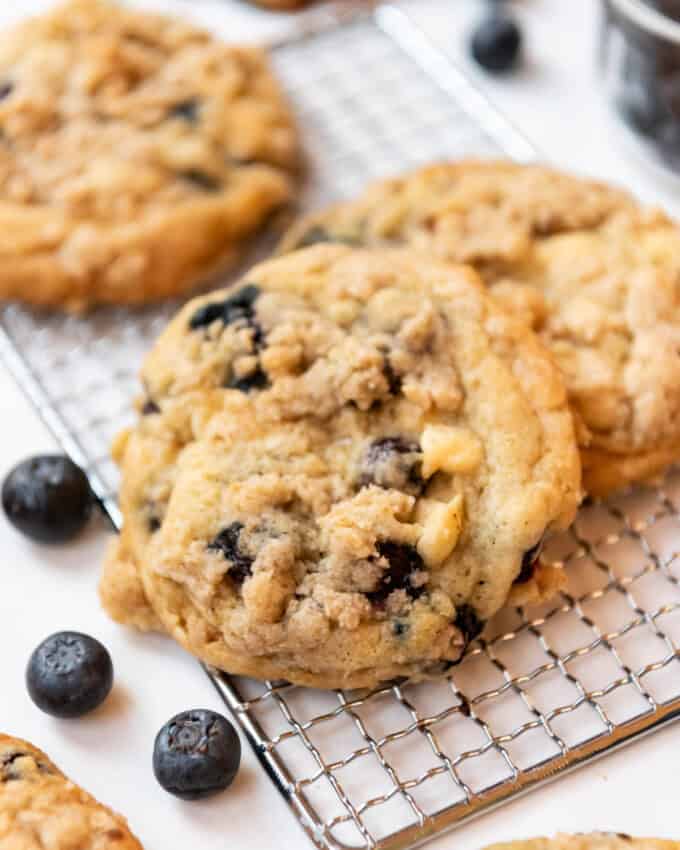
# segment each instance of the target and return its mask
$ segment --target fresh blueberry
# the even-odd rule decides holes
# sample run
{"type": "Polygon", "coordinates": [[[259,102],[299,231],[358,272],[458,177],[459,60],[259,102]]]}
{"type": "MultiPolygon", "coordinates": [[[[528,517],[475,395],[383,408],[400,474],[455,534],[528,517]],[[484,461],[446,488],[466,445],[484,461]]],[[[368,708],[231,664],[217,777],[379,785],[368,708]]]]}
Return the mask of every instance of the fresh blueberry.
{"type": "Polygon", "coordinates": [[[45,455],[32,457],[15,466],[5,479],[2,489],[2,506],[9,520],[15,528],[33,540],[44,543],[53,543],[66,541],[74,537],[84,526],[90,515],[94,499],[88,480],[82,470],[67,457],[62,455],[45,455]]]}
{"type": "Polygon", "coordinates": [[[184,800],[192,800],[207,797],[225,789],[232,783],[239,769],[241,756],[240,740],[232,725],[221,715],[209,710],[193,710],[183,712],[175,716],[162,727],[155,740],[153,756],[153,769],[157,780],[166,791],[184,800]]]}
{"type": "Polygon", "coordinates": [[[415,599],[423,593],[423,587],[412,585],[412,579],[415,573],[424,570],[425,566],[419,553],[410,545],[393,541],[379,541],[376,546],[379,556],[387,561],[388,566],[383,573],[377,587],[365,595],[372,603],[379,606],[383,604],[391,593],[396,590],[405,590],[410,598],[415,599]]]}
{"type": "Polygon", "coordinates": [[[521,32],[516,22],[509,16],[499,11],[495,11],[481,22],[473,33],[470,44],[470,50],[475,61],[485,69],[493,73],[503,73],[508,71],[516,65],[521,51],[522,37],[521,32]]]}
{"type": "Polygon", "coordinates": [[[26,682],[30,697],[41,710],[55,717],[66,718],[79,717],[97,708],[106,698],[111,690],[113,682],[113,667],[111,658],[105,647],[93,637],[76,632],[66,631],[53,634],[41,643],[31,655],[26,672],[26,682]]]}

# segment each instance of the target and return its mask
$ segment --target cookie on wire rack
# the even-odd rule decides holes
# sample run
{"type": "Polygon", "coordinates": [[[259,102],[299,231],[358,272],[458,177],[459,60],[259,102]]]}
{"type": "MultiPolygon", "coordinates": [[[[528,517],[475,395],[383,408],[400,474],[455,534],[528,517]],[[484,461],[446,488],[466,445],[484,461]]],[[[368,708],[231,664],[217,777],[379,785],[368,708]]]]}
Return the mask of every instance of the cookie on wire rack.
{"type": "Polygon", "coordinates": [[[311,4],[314,0],[248,0],[253,4],[275,11],[288,11],[300,9],[311,4]]]}
{"type": "Polygon", "coordinates": [[[402,251],[359,251],[341,246],[318,246],[258,266],[235,288],[190,301],[162,334],[142,369],[146,396],[137,425],[120,438],[115,452],[122,468],[121,505],[125,526],[109,557],[102,584],[102,600],[115,619],[148,628],[160,625],[200,659],[229,672],[323,687],[363,687],[401,676],[418,678],[445,673],[512,592],[535,598],[555,589],[556,573],[535,569],[543,535],[572,521],[580,495],[580,467],[562,379],[552,360],[524,321],[503,311],[488,297],[474,272],[402,251]]]}
{"type": "Polygon", "coordinates": [[[624,833],[616,833],[601,832],[586,834],[559,834],[552,838],[538,838],[498,843],[489,846],[485,850],[678,850],[680,844],[674,840],[641,837],[634,837],[624,833]]]}
{"type": "Polygon", "coordinates": [[[474,264],[496,297],[530,319],[564,372],[571,407],[575,415],[584,471],[584,487],[594,495],[604,495],[629,483],[651,477],[680,457],[680,228],[662,213],[641,208],[627,193],[598,182],[581,179],[540,166],[522,166],[507,162],[462,161],[425,167],[404,176],[372,185],[358,198],[301,219],[284,239],[283,251],[317,242],[336,240],[370,246],[407,245],[447,260],[474,264]]]}
{"type": "Polygon", "coordinates": [[[0,246],[0,298],[77,310],[96,303],[135,304],[185,292],[231,263],[241,254],[245,242],[293,195],[299,156],[297,135],[288,105],[262,51],[228,46],[183,21],[139,11],[102,0],[73,0],[45,15],[27,20],[0,37],[0,220],[3,236],[0,246]]]}
{"type": "Polygon", "coordinates": [[[77,847],[81,850],[142,850],[142,846],[130,831],[125,819],[105,807],[63,775],[44,753],[25,741],[0,733],[0,846],[20,850],[72,850],[77,847]]]}

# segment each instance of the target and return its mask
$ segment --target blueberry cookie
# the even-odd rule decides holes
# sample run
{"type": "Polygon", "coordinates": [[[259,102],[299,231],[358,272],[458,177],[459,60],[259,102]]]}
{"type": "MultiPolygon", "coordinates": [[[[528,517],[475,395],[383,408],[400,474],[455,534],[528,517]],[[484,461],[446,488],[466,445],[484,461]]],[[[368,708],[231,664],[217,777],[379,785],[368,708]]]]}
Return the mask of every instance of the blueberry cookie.
{"type": "Polygon", "coordinates": [[[142,846],[130,831],[125,820],[104,806],[64,776],[45,754],[27,742],[0,733],[0,847],[10,850],[119,850],[142,850],[142,846]]]}
{"type": "Polygon", "coordinates": [[[27,20],[0,38],[0,220],[4,236],[0,248],[0,297],[77,310],[94,303],[139,303],[183,292],[235,260],[247,239],[291,196],[299,149],[291,115],[262,52],[226,46],[182,21],[133,10],[100,0],[75,0],[41,17],[27,20]]]}
{"type": "Polygon", "coordinates": [[[568,835],[560,834],[552,838],[539,838],[499,843],[490,846],[485,850],[678,850],[679,845],[677,841],[651,838],[636,838],[624,833],[601,833],[568,835]]]}
{"type": "Polygon", "coordinates": [[[358,199],[306,218],[284,239],[284,250],[325,240],[380,246],[403,243],[444,259],[474,264],[497,298],[530,318],[565,374],[571,409],[575,414],[584,470],[585,489],[599,496],[628,483],[652,476],[680,456],[680,229],[661,213],[642,209],[630,196],[616,189],[535,166],[521,166],[510,163],[465,161],[428,167],[401,178],[374,184],[358,199]]]}
{"type": "Polygon", "coordinates": [[[257,266],[240,285],[190,302],[170,324],[147,359],[142,375],[146,394],[137,426],[120,439],[116,451],[123,470],[121,504],[126,524],[106,566],[103,602],[115,618],[150,628],[156,622],[202,660],[229,672],[323,687],[364,687],[400,676],[416,678],[445,672],[505,601],[515,581],[521,593],[547,591],[545,578],[532,575],[544,534],[571,522],[579,498],[580,472],[572,422],[560,373],[527,324],[495,305],[472,270],[431,261],[407,251],[362,251],[343,246],[318,246],[257,266]]]}
{"type": "Polygon", "coordinates": [[[301,8],[309,4],[312,0],[249,0],[257,5],[258,5],[274,11],[287,11],[301,8]]]}

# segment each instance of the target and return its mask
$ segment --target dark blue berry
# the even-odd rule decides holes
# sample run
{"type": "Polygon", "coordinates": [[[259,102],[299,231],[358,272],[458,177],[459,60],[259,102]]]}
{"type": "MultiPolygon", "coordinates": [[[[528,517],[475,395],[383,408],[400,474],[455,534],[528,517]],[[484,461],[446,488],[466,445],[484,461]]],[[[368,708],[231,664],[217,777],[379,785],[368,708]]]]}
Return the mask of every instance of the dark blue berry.
{"type": "Polygon", "coordinates": [[[2,489],[2,506],[9,520],[15,528],[33,540],[45,543],[63,542],[73,538],[84,526],[90,515],[94,499],[88,480],[82,470],[67,457],[62,455],[33,456],[14,467],[4,481],[2,489]]]}
{"type": "Polygon", "coordinates": [[[3,100],[9,96],[13,92],[14,88],[14,84],[9,81],[0,82],[0,100],[3,100]]]}
{"type": "Polygon", "coordinates": [[[79,717],[97,708],[106,698],[111,690],[113,682],[113,666],[109,653],[99,641],[85,634],[67,631],[53,634],[41,643],[31,655],[26,672],[26,682],[30,697],[41,710],[55,717],[69,718],[79,717]]]}
{"type": "Polygon", "coordinates": [[[423,593],[423,587],[413,585],[412,580],[414,573],[425,569],[422,559],[416,550],[410,545],[392,541],[379,541],[376,546],[379,556],[387,561],[388,565],[381,577],[378,586],[372,591],[366,594],[367,598],[374,604],[379,606],[383,604],[391,593],[396,590],[405,590],[409,597],[415,599],[423,593]]]}
{"type": "Polygon", "coordinates": [[[494,12],[477,27],[472,36],[470,44],[470,52],[477,63],[487,70],[493,73],[500,73],[507,72],[515,66],[520,55],[522,40],[521,32],[516,22],[508,16],[500,12],[494,12]]]}
{"type": "Polygon", "coordinates": [[[242,584],[251,574],[251,568],[254,559],[242,551],[239,545],[239,539],[244,525],[237,521],[232,523],[218,534],[212,542],[208,544],[207,549],[220,552],[231,564],[229,571],[229,577],[238,585],[242,584]]]}
{"type": "Polygon", "coordinates": [[[241,749],[239,737],[230,723],[221,715],[209,710],[194,710],[179,713],[163,726],[156,737],[153,755],[153,769],[157,780],[166,791],[184,800],[192,800],[207,797],[225,789],[232,783],[240,767],[241,749]]]}

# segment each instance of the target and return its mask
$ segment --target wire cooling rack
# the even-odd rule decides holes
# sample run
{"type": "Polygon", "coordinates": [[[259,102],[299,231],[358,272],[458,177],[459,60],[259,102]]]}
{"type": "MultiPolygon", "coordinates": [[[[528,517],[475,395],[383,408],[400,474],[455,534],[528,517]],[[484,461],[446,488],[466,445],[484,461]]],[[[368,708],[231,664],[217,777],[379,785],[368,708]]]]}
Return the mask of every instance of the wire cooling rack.
{"type": "MultiPolygon", "coordinates": [[[[406,848],[674,719],[680,710],[680,473],[672,472],[657,486],[584,507],[570,532],[550,542],[544,557],[567,567],[568,589],[552,604],[539,609],[502,611],[448,679],[419,685],[393,684],[371,693],[311,691],[276,682],[260,683],[211,673],[213,681],[307,834],[317,848],[406,848]]],[[[355,192],[367,180],[440,157],[503,154],[526,162],[536,156],[531,146],[430,43],[399,6],[381,3],[343,22],[326,13],[321,26],[274,46],[274,61],[296,107],[305,135],[311,167],[306,203],[312,204],[355,192]]],[[[121,526],[116,500],[117,474],[107,454],[112,437],[129,419],[140,359],[177,305],[134,313],[113,309],[82,318],[34,315],[13,304],[0,311],[0,354],[64,449],[88,471],[93,486],[115,526],[121,526]]]]}

